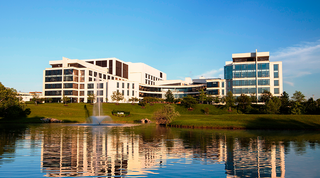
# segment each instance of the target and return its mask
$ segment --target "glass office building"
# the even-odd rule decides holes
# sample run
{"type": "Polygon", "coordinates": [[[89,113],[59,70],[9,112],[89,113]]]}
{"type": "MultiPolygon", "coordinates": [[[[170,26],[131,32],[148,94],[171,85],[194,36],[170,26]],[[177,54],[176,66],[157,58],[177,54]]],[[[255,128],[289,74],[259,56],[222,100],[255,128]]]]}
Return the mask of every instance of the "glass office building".
{"type": "Polygon", "coordinates": [[[275,96],[280,96],[283,91],[282,66],[282,61],[274,62],[270,62],[269,57],[269,52],[256,52],[254,53],[248,53],[232,54],[232,61],[227,61],[224,70],[224,77],[226,80],[226,88],[227,92],[231,91],[235,96],[239,96],[242,94],[253,95],[258,94],[258,98],[264,91],[269,91],[275,96]]]}

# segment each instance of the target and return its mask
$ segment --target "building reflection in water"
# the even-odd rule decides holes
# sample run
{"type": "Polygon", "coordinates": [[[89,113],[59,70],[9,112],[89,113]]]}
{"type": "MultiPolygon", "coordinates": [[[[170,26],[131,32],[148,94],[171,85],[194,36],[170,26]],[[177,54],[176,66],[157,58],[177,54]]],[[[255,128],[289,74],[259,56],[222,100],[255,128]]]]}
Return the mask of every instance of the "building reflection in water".
{"type": "Polygon", "coordinates": [[[187,138],[184,136],[169,138],[168,133],[159,128],[161,133],[155,135],[147,139],[144,134],[134,132],[132,128],[90,127],[60,127],[56,129],[45,130],[42,139],[42,154],[41,161],[42,171],[49,177],[78,176],[111,176],[144,175],[148,173],[152,173],[152,169],[157,169],[167,164],[167,160],[183,158],[184,164],[225,164],[226,173],[226,177],[285,177],[285,163],[284,146],[281,142],[277,143],[267,143],[261,138],[251,138],[244,143],[237,138],[227,137],[221,134],[213,136],[208,140],[198,143],[199,139],[195,138],[187,138]]]}

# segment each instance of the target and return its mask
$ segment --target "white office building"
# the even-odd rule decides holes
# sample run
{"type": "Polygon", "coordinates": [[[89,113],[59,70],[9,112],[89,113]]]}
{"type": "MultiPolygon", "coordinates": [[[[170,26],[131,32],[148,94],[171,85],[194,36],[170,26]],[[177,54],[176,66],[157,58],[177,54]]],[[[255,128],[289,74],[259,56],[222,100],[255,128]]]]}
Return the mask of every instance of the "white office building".
{"type": "Polygon", "coordinates": [[[124,95],[124,99],[122,102],[128,101],[131,97],[135,97],[139,98],[139,84],[145,82],[151,85],[154,85],[156,81],[166,80],[166,74],[143,63],[127,63],[116,58],[88,59],[86,60],[70,59],[63,57],[62,60],[54,61],[50,61],[51,68],[46,68],[43,73],[43,91],[45,98],[52,98],[54,102],[59,102],[64,95],[70,98],[72,102],[88,102],[88,96],[95,93],[96,99],[102,102],[111,101],[111,96],[114,91],[118,91],[124,95]]]}

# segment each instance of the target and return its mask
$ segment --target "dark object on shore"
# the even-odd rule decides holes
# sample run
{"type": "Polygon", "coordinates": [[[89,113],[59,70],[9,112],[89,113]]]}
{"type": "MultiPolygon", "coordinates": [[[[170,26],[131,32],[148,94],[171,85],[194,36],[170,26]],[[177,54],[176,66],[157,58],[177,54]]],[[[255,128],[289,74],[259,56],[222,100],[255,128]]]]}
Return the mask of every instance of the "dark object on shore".
{"type": "Polygon", "coordinates": [[[53,118],[45,118],[41,119],[43,121],[41,122],[48,123],[62,123],[63,121],[53,118]]]}
{"type": "Polygon", "coordinates": [[[141,119],[140,122],[143,123],[151,123],[151,121],[149,119],[145,118],[146,119],[141,119]]]}

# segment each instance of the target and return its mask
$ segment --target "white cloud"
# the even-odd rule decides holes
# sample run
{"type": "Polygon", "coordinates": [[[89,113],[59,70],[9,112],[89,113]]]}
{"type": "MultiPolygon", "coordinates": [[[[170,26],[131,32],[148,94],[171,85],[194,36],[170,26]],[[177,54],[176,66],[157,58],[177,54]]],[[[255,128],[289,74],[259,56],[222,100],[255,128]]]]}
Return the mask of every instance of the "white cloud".
{"type": "Polygon", "coordinates": [[[289,85],[294,86],[294,83],[293,82],[285,81],[283,82],[289,85]]]}
{"type": "Polygon", "coordinates": [[[275,61],[282,61],[283,63],[283,74],[284,78],[288,78],[287,79],[300,77],[314,73],[318,73],[320,69],[320,40],[319,40],[315,42],[305,42],[294,46],[281,49],[273,53],[274,55],[270,56],[270,60],[275,61]]]}
{"type": "Polygon", "coordinates": [[[224,68],[221,68],[217,70],[215,69],[212,70],[204,73],[195,77],[196,78],[198,78],[202,76],[206,78],[223,78],[223,76],[224,68]]]}

